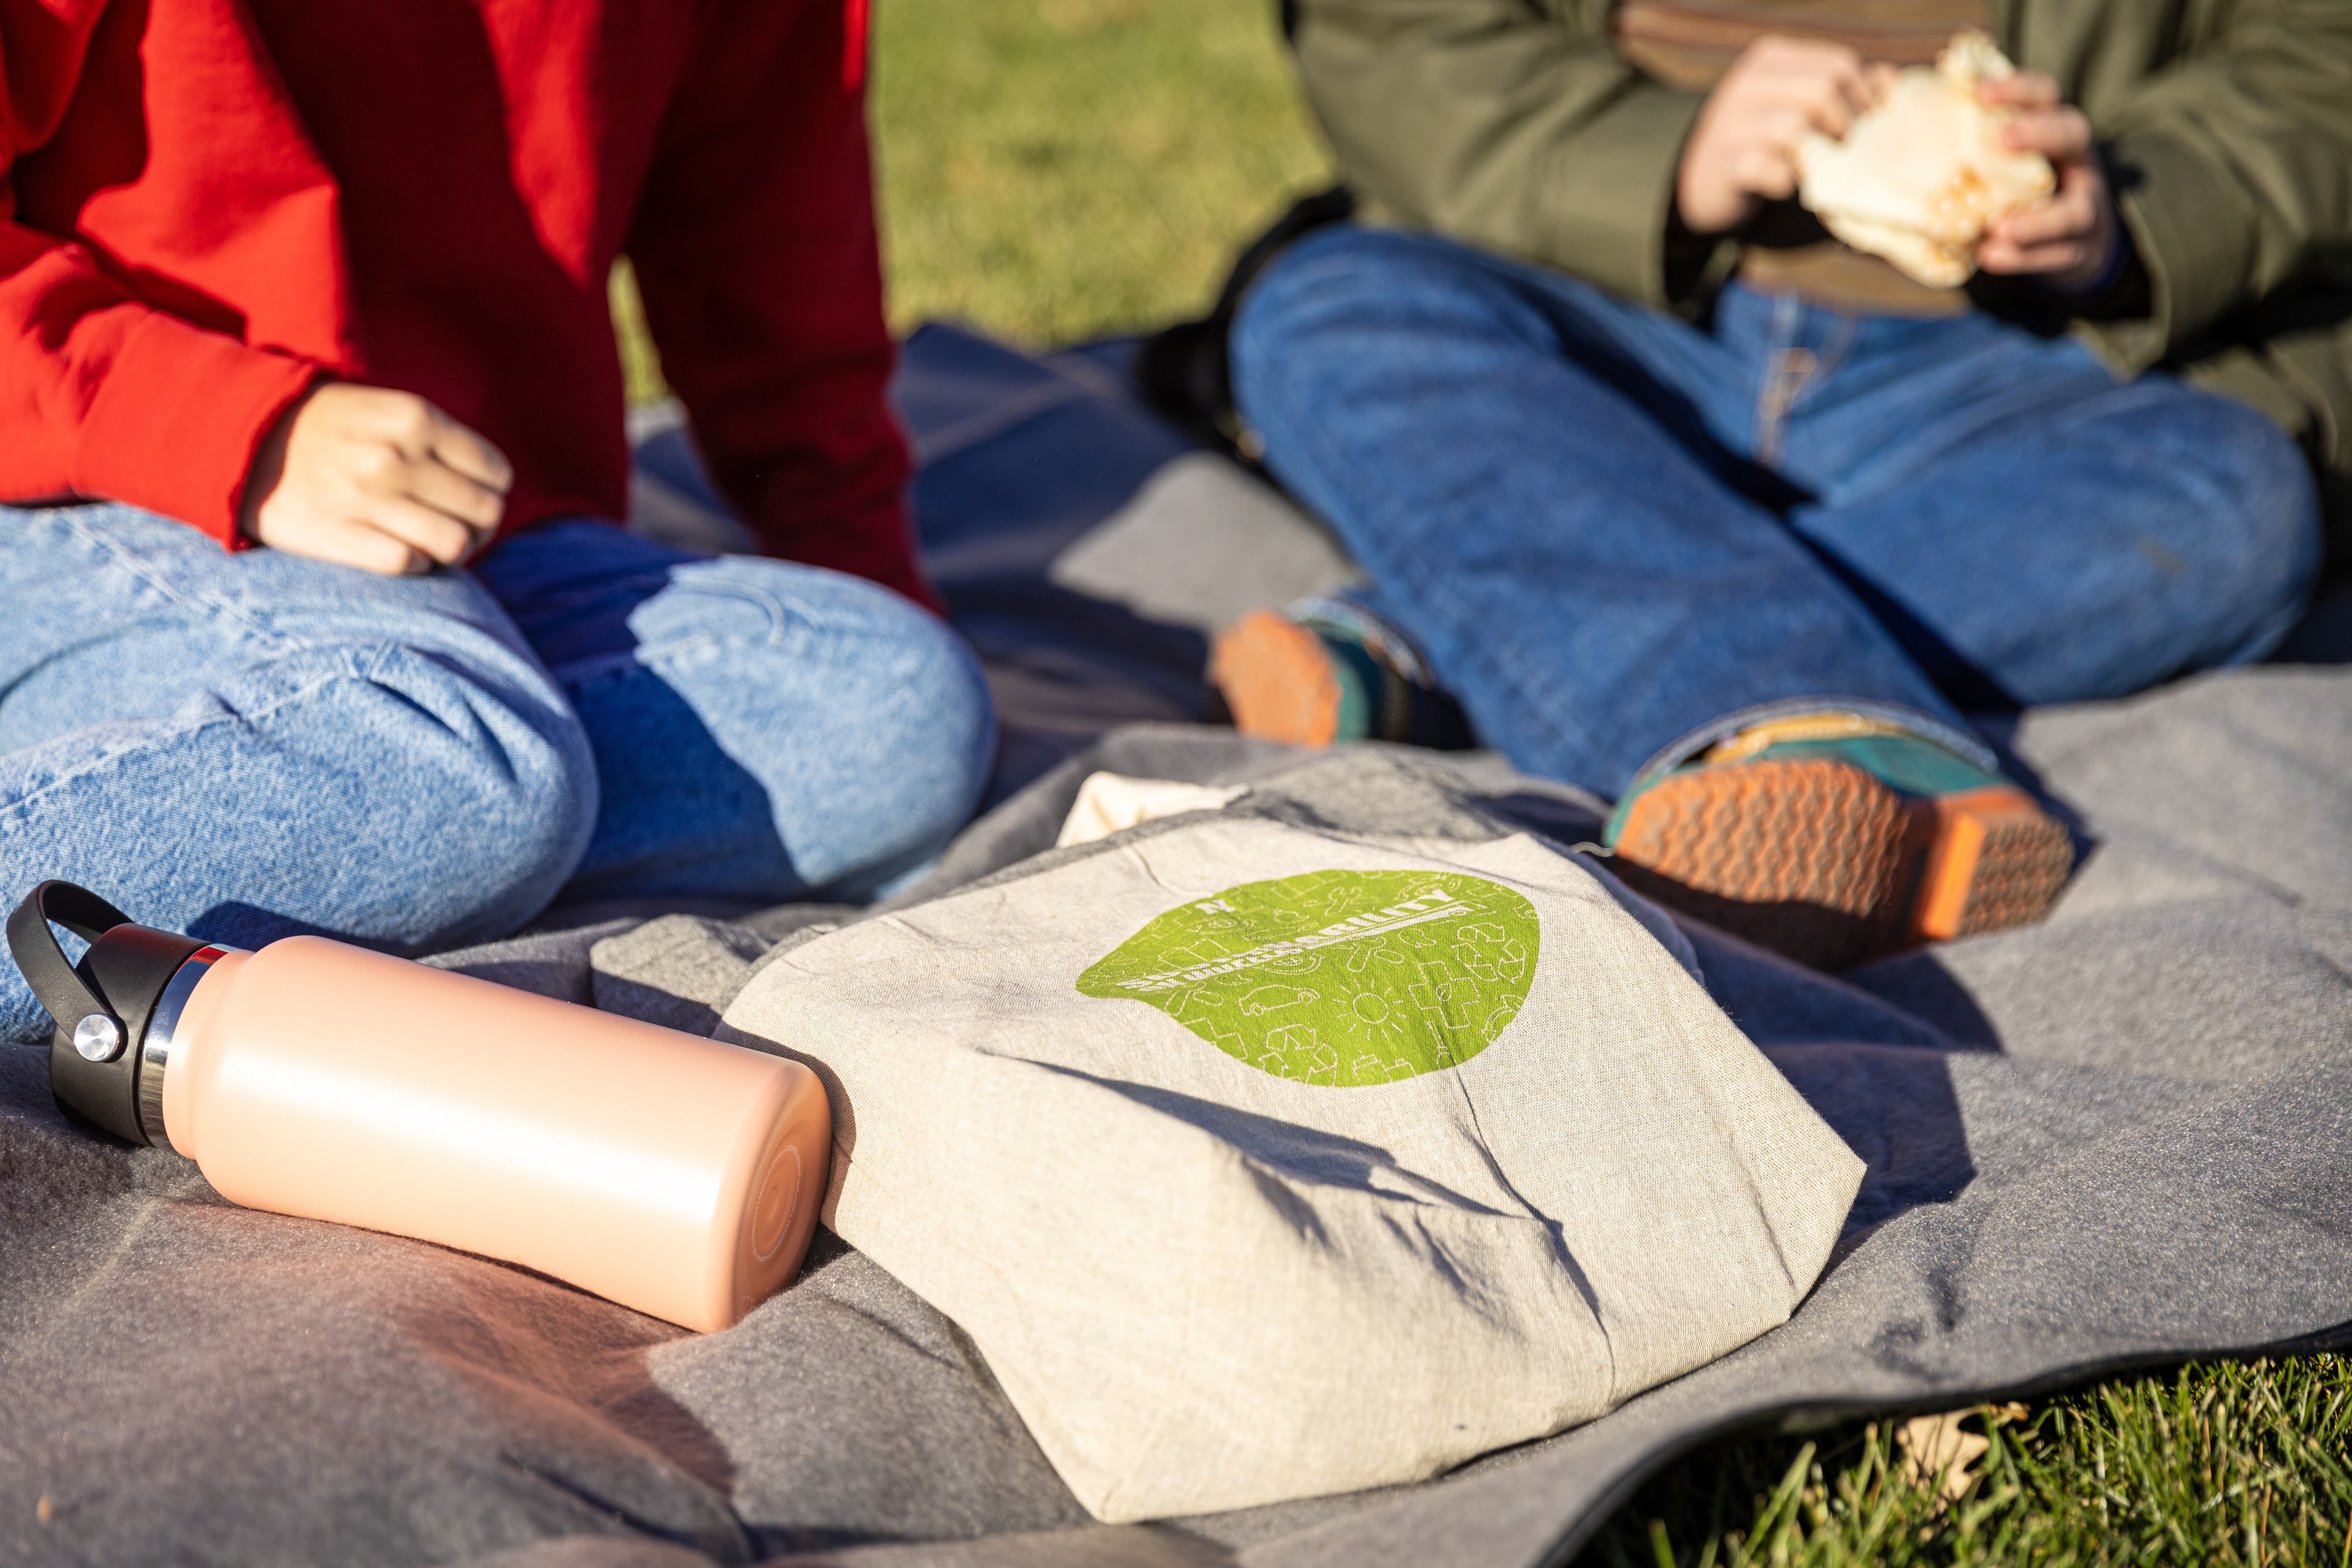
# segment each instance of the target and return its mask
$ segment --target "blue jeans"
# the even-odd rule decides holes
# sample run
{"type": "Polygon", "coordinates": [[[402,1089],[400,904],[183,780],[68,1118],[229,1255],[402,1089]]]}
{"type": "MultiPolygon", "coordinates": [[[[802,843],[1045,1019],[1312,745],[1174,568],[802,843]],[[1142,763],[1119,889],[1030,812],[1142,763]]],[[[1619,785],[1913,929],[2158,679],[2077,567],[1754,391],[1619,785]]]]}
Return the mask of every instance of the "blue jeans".
{"type": "MultiPolygon", "coordinates": [[[[990,702],[976,663],[953,633],[884,588],[834,573],[760,559],[699,557],[589,521],[554,523],[507,542],[472,572],[392,580],[265,550],[230,555],[184,526],[125,507],[0,511],[0,899],[11,904],[45,876],[89,885],[142,921],[244,947],[307,930],[398,951],[453,945],[503,935],[554,899],[703,898],[758,902],[865,896],[933,857],[976,804],[993,747],[990,702]]],[[[0,1028],[12,1039],[46,1038],[47,1027],[13,964],[0,964],[0,1028]]]]}
{"type": "Polygon", "coordinates": [[[1232,341],[1236,399],[1282,481],[1336,528],[1370,578],[1370,606],[1415,642],[1480,733],[1523,770],[1616,795],[1653,752],[1729,712],[1782,700],[1873,700],[1957,723],[1959,710],[2121,696],[2189,670],[2260,658],[2301,614],[2318,568],[2319,510],[2307,463],[2279,429],[2251,409],[2156,374],[2120,383],[2073,339],[2042,339],[1978,313],[1928,320],[1849,315],[1734,286],[1720,300],[1711,332],[1559,274],[1424,236],[1347,226],[1315,233],[1285,253],[1245,298],[1232,341]]]}

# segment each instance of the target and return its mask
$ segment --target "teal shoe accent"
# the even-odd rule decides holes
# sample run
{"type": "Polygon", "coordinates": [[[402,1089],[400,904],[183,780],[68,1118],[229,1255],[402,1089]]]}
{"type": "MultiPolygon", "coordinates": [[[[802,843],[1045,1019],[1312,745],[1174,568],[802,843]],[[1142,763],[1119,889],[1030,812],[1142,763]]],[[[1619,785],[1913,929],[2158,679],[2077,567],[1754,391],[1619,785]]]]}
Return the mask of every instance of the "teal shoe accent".
{"type": "MultiPolygon", "coordinates": [[[[2001,775],[1979,766],[1930,739],[1905,735],[1878,735],[1779,742],[1740,762],[1823,759],[1847,763],[1866,772],[1906,797],[1930,797],[2011,783],[2001,775]]],[[[1659,783],[1696,768],[1740,764],[1694,762],[1649,778],[1617,802],[1604,825],[1601,844],[1613,850],[1633,803],[1659,783]]]]}
{"type": "Polygon", "coordinates": [[[1603,824],[1601,843],[1604,849],[1613,852],[1618,846],[1625,822],[1634,804],[1651,789],[1666,779],[1698,764],[1685,764],[1682,767],[1657,773],[1639,782],[1617,801],[1603,824]]]}
{"type": "Polygon", "coordinates": [[[1473,743],[1467,722],[1452,699],[1437,689],[1423,662],[1400,633],[1360,605],[1340,597],[1318,597],[1294,603],[1283,613],[1315,634],[1326,649],[1342,697],[1333,743],[1375,739],[1442,750],[1465,749],[1473,743]]]}
{"type": "Polygon", "coordinates": [[[1381,695],[1386,685],[1386,673],[1363,644],[1316,621],[1304,622],[1326,649],[1341,698],[1332,742],[1336,744],[1374,738],[1381,695]]]}
{"type": "Polygon", "coordinates": [[[1782,742],[1766,748],[1758,757],[1782,760],[1822,758],[1846,762],[1863,769],[1907,797],[1930,797],[2008,783],[2002,776],[1977,766],[1931,741],[1917,737],[1885,735],[1782,742]]]}

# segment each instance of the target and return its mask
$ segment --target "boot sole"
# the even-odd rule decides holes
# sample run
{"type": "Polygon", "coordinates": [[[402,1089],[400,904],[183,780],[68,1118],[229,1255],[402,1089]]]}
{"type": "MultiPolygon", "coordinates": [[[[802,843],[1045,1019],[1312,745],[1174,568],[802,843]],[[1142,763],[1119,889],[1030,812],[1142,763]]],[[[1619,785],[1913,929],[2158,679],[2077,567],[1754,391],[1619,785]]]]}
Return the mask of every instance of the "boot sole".
{"type": "Polygon", "coordinates": [[[1209,679],[1223,693],[1237,731],[1250,736],[1310,748],[1328,748],[1337,735],[1342,703],[1342,690],[1320,638],[1312,631],[1271,611],[1250,611],[1217,639],[1209,666],[1209,679]]]}
{"type": "Polygon", "coordinates": [[[1997,785],[1939,797],[1907,799],[1862,768],[1829,758],[1743,763],[1697,770],[1659,783],[1635,801],[1619,837],[1613,868],[1637,891],[1813,968],[1833,972],[1926,942],[2027,924],[2041,919],[2072,871],[2073,845],[2064,829],[2014,787],[1997,785]]]}

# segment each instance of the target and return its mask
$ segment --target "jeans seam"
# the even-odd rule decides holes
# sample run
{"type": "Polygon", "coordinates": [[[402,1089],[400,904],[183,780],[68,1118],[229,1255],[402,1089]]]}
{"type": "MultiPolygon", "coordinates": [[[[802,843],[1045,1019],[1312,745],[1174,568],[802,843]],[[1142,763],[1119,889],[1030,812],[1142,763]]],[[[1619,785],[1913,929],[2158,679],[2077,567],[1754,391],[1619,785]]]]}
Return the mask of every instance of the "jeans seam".
{"type": "Polygon", "coordinates": [[[1817,394],[1843,367],[1859,339],[1862,324],[1859,317],[1841,313],[1837,331],[1816,355],[1811,374],[1791,397],[1785,411],[1790,417],[1810,398],[1817,394]]]}
{"type": "Polygon", "coordinates": [[[783,641],[780,628],[772,625],[767,636],[705,632],[656,646],[650,657],[646,646],[575,661],[562,668],[550,669],[566,701],[574,704],[593,688],[642,673],[671,685],[663,667],[665,661],[682,651],[711,647],[722,655],[731,652],[750,652],[776,647],[783,641]]]}
{"type": "Polygon", "coordinates": [[[184,592],[150,568],[144,560],[121,542],[87,525],[79,518],[68,517],[66,526],[104,552],[123,569],[172,603],[191,610],[200,610],[233,621],[256,639],[305,651],[313,646],[306,640],[275,629],[255,619],[232,599],[210,594],[184,592]]]}
{"type": "Polygon", "coordinates": [[[1760,462],[1770,462],[1768,448],[1777,441],[1780,370],[1784,353],[1792,346],[1795,298],[1782,294],[1773,299],[1767,348],[1762,357],[1763,379],[1759,385],[1751,408],[1748,447],[1760,462]]]}
{"type": "Polygon", "coordinates": [[[767,595],[740,588],[724,581],[698,592],[753,606],[765,620],[764,631],[756,634],[698,630],[681,637],[651,644],[640,643],[631,651],[638,663],[650,668],[660,662],[708,647],[777,648],[785,645],[792,612],[767,595]]]}
{"type": "MultiPolygon", "coordinates": [[[[0,822],[15,822],[46,796],[129,758],[147,754],[219,725],[235,722],[256,722],[274,717],[339,680],[373,684],[373,671],[330,670],[262,708],[207,717],[194,723],[176,725],[146,743],[110,752],[0,807],[0,822]]],[[[386,649],[378,658],[377,666],[390,652],[386,649]]]]}
{"type": "Polygon", "coordinates": [[[1757,460],[1776,469],[1785,450],[1790,424],[1798,410],[1835,375],[1852,353],[1861,333],[1862,319],[1850,313],[1837,312],[1838,327],[1819,351],[1806,349],[1795,341],[1807,307],[1796,295],[1783,295],[1774,300],[1773,347],[1766,356],[1765,380],[1759,390],[1750,445],[1757,460]],[[1792,380],[1788,372],[1800,358],[1803,366],[1792,380]],[[1788,342],[1781,343],[1785,325],[1788,342]]]}

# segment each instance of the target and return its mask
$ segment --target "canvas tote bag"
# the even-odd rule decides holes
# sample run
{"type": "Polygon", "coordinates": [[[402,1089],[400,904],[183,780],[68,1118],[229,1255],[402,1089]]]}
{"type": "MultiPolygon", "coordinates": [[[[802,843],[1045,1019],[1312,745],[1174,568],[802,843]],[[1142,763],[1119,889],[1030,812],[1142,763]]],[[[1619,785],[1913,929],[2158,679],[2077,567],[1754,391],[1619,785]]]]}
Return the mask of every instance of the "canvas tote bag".
{"type": "Polygon", "coordinates": [[[832,1097],[837,1142],[824,1222],[953,1319],[971,1336],[1061,1477],[1096,1517],[1116,1522],[1218,1510],[1429,1477],[1481,1452],[1579,1424],[1782,1322],[1823,1268],[1864,1167],[1587,864],[1524,835],[1482,843],[1367,837],[1228,813],[1129,831],[1089,854],[839,930],[777,955],[727,1008],[719,1037],[793,1056],[819,1071],[832,1097]]]}

